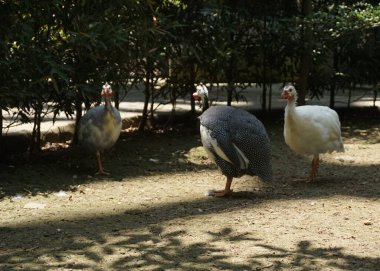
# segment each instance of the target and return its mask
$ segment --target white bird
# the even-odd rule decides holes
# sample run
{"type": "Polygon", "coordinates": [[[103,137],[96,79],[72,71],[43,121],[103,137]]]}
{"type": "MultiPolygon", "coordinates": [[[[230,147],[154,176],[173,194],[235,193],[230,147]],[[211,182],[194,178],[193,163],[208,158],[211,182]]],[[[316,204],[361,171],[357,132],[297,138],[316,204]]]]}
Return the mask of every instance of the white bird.
{"type": "Polygon", "coordinates": [[[101,152],[110,148],[115,144],[119,137],[122,126],[120,112],[112,106],[110,100],[113,94],[111,87],[107,82],[101,91],[101,95],[104,99],[105,103],[104,105],[97,106],[87,111],[87,112],[81,119],[79,124],[78,137],[79,142],[90,150],[96,152],[97,163],[99,169],[98,174],[109,174],[103,169],[101,158],[101,152]]]}
{"type": "Polygon", "coordinates": [[[287,100],[287,105],[285,109],[284,137],[287,145],[296,153],[302,155],[313,155],[313,159],[311,163],[311,168],[308,181],[312,181],[316,177],[319,164],[319,154],[326,153],[330,153],[334,151],[340,152],[344,152],[344,147],[341,135],[341,125],[337,112],[326,106],[310,105],[296,106],[297,94],[295,87],[289,84],[284,87],[280,98],[287,100]]]}

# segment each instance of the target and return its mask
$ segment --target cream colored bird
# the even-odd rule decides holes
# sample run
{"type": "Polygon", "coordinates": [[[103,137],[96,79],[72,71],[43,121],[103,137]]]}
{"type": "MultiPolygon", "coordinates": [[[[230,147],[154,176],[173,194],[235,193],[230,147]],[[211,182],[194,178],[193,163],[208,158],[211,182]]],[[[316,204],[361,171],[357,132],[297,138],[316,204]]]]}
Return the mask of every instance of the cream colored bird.
{"type": "Polygon", "coordinates": [[[344,147],[341,135],[341,125],[337,112],[326,106],[310,105],[298,106],[296,105],[297,95],[296,89],[293,85],[289,84],[284,87],[280,98],[287,100],[287,105],[285,109],[284,137],[287,145],[296,153],[302,155],[313,155],[313,159],[311,163],[311,167],[308,181],[314,180],[317,174],[319,163],[319,154],[326,153],[330,153],[334,151],[340,152],[344,152],[344,147]]]}

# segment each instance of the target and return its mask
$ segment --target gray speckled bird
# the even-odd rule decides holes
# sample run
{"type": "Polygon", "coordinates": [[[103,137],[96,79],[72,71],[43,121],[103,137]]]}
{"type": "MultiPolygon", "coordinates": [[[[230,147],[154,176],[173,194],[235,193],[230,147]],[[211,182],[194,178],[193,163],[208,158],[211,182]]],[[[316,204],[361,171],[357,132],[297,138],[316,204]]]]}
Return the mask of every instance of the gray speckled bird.
{"type": "Polygon", "coordinates": [[[119,111],[111,105],[112,90],[109,84],[105,83],[101,92],[101,96],[104,98],[105,104],[93,108],[87,111],[87,112],[81,119],[79,124],[78,137],[79,142],[88,149],[96,152],[96,155],[98,167],[98,174],[108,174],[103,168],[101,160],[101,152],[110,148],[115,144],[119,137],[121,130],[122,123],[121,122],[121,117],[119,111]]]}
{"type": "Polygon", "coordinates": [[[243,175],[259,176],[263,181],[268,181],[272,180],[271,152],[270,142],[264,126],[255,116],[243,110],[227,106],[212,106],[200,116],[200,127],[201,141],[209,156],[216,164],[220,170],[227,178],[225,189],[217,191],[211,191],[208,195],[221,197],[232,193],[231,184],[234,177],[240,177],[243,175]]]}

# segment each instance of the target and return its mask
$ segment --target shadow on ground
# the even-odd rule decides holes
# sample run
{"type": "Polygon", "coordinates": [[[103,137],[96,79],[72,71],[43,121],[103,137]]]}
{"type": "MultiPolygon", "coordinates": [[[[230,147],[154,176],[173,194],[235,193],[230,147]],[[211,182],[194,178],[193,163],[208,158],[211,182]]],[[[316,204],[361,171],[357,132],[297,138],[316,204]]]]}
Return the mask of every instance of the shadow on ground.
{"type": "MultiPolygon", "coordinates": [[[[123,212],[87,216],[83,215],[73,218],[55,218],[53,213],[48,221],[13,222],[7,226],[0,224],[0,270],[192,270],[196,271],[217,270],[325,270],[368,271],[379,270],[380,259],[374,250],[373,257],[350,254],[343,246],[322,246],[306,238],[294,240],[294,247],[269,242],[253,231],[244,230],[240,231],[221,224],[219,229],[199,229],[196,233],[202,238],[191,238],[194,233],[187,224],[190,220],[210,215],[224,217],[236,210],[251,211],[266,203],[297,199],[317,199],[341,195],[377,201],[380,196],[380,172],[378,164],[342,163],[326,161],[321,165],[320,178],[314,183],[307,184],[293,180],[298,176],[303,176],[309,167],[309,160],[292,154],[283,141],[281,120],[271,122],[265,120],[273,146],[274,182],[259,190],[249,189],[237,193],[232,197],[224,199],[203,198],[183,200],[162,204],[148,202],[142,207],[126,208],[123,212]],[[237,247],[253,248],[254,253],[236,249],[237,247]],[[239,259],[239,253],[245,254],[239,259]]],[[[200,145],[199,135],[191,132],[179,132],[161,133],[123,133],[115,148],[105,155],[105,165],[114,173],[108,178],[98,178],[88,173],[94,171],[95,158],[79,149],[67,149],[45,153],[35,159],[15,161],[11,164],[3,164],[0,173],[0,199],[5,202],[18,193],[23,193],[31,197],[38,194],[48,194],[62,190],[74,191],[78,185],[100,182],[128,182],[129,178],[141,177],[142,182],[149,177],[163,174],[183,172],[190,175],[200,172],[215,172],[215,166],[207,162],[205,158],[199,157],[200,163],[189,162],[189,151],[200,145]]],[[[343,123],[343,133],[348,141],[354,133],[356,142],[378,143],[376,122],[350,122],[347,118],[343,123]]]]}
{"type": "MultiPolygon", "coordinates": [[[[175,211],[179,206],[170,204],[163,206],[150,208],[146,210],[132,210],[118,215],[71,220],[55,221],[45,224],[20,225],[10,228],[0,228],[1,235],[0,252],[0,270],[104,270],[106,265],[108,270],[223,270],[364,270],[379,270],[380,258],[373,257],[361,257],[346,253],[342,247],[315,247],[311,241],[303,240],[298,242],[295,249],[287,249],[283,247],[270,245],[264,240],[255,236],[255,232],[235,232],[230,228],[226,227],[216,232],[210,231],[202,232],[204,240],[192,243],[184,243],[181,237],[193,234],[187,231],[185,226],[179,230],[167,231],[160,223],[177,217],[175,211]],[[251,255],[245,255],[245,262],[235,262],[231,260],[236,256],[234,248],[241,245],[256,249],[259,253],[251,255]],[[21,245],[12,243],[15,238],[24,240],[21,245]],[[223,241],[226,245],[221,247],[219,243],[223,241]]],[[[202,202],[185,202],[186,209],[190,211],[179,215],[193,217],[198,207],[207,205],[211,211],[218,215],[227,210],[220,200],[206,200],[202,202]]],[[[230,208],[240,206],[256,204],[254,201],[240,200],[229,200],[230,208]]]]}

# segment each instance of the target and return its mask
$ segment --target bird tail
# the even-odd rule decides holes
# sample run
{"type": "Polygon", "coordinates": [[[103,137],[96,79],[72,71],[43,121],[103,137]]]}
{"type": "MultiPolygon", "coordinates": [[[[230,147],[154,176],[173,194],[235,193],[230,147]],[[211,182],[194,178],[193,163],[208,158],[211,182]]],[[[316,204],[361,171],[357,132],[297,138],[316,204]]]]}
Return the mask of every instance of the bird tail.
{"type": "Polygon", "coordinates": [[[345,150],[343,142],[341,138],[340,139],[337,143],[337,141],[335,141],[335,147],[334,145],[331,152],[335,150],[337,152],[345,152],[345,150]]]}
{"type": "Polygon", "coordinates": [[[263,181],[271,181],[273,180],[273,176],[272,167],[270,163],[265,166],[265,167],[265,168],[258,171],[256,175],[263,181]]]}
{"type": "Polygon", "coordinates": [[[266,174],[262,174],[258,175],[259,178],[264,181],[273,181],[273,176],[271,171],[269,175],[268,173],[266,174]]]}

